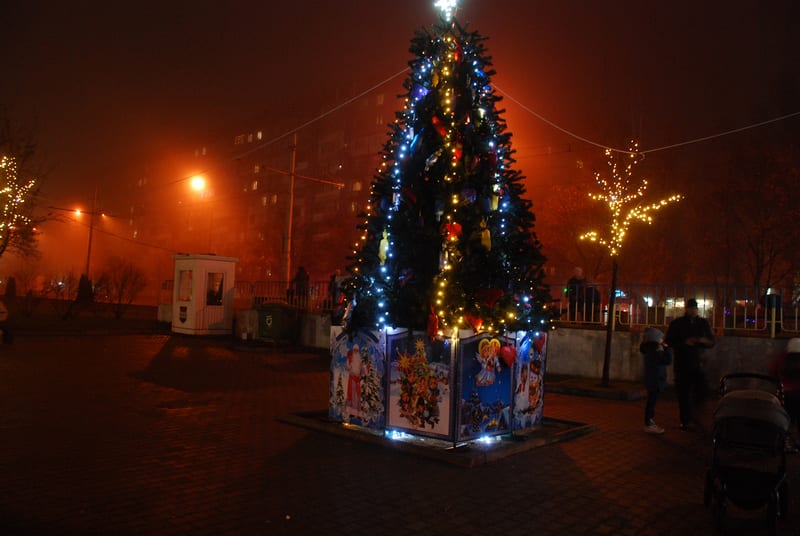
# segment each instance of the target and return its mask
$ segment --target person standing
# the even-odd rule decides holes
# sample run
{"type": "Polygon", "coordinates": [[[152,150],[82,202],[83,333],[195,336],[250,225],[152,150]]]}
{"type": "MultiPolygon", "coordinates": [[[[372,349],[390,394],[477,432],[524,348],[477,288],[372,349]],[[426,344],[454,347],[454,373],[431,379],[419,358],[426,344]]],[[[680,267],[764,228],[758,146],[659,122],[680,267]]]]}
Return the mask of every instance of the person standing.
{"type": "Polygon", "coordinates": [[[654,419],[656,403],[659,395],[666,388],[667,380],[667,367],[672,361],[672,349],[663,347],[664,337],[661,331],[653,327],[646,327],[644,334],[644,340],[640,346],[640,351],[643,355],[644,361],[644,377],[647,396],[644,418],[644,431],[653,434],[664,434],[664,429],[656,424],[654,419]]]}
{"type": "Polygon", "coordinates": [[[295,305],[302,307],[306,307],[308,302],[309,288],[309,275],[303,266],[299,266],[295,275],[291,282],[291,289],[293,290],[295,305]]]}
{"type": "MultiPolygon", "coordinates": [[[[568,300],[568,321],[578,321],[578,312],[582,313],[586,281],[582,267],[575,267],[572,277],[567,282],[566,292],[568,300]]],[[[584,319],[582,314],[581,319],[584,319]]]]}
{"type": "Polygon", "coordinates": [[[669,324],[665,341],[667,346],[673,349],[674,359],[674,373],[675,387],[678,394],[680,426],[681,430],[688,430],[693,421],[697,419],[696,413],[704,404],[708,396],[708,385],[701,359],[703,351],[714,346],[715,342],[713,334],[708,321],[698,315],[698,304],[695,298],[686,300],[685,314],[681,317],[675,319],[669,324]]]}

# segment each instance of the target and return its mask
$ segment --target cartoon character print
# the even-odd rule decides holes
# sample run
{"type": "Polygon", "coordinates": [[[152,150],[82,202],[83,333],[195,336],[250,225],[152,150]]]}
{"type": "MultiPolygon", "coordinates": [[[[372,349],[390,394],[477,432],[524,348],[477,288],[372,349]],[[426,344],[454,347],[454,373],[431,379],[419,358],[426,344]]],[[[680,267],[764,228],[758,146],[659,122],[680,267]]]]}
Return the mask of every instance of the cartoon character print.
{"type": "Polygon", "coordinates": [[[501,342],[497,339],[482,339],[479,344],[478,353],[476,357],[481,366],[481,369],[476,376],[475,382],[476,386],[489,386],[493,384],[496,376],[496,372],[500,370],[499,352],[501,347],[501,342]]]}

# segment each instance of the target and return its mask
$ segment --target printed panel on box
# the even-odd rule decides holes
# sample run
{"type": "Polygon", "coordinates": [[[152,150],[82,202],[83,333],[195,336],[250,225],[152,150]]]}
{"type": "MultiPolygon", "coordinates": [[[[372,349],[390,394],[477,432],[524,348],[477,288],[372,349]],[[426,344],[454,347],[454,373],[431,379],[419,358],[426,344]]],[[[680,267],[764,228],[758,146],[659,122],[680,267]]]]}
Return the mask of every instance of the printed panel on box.
{"type": "Polygon", "coordinates": [[[444,438],[452,438],[452,390],[453,350],[451,340],[436,338],[432,340],[425,333],[419,332],[410,333],[406,330],[398,330],[387,335],[387,354],[389,366],[388,383],[389,402],[388,407],[388,427],[407,431],[412,434],[444,438]]]}
{"type": "Polygon", "coordinates": [[[511,403],[513,388],[513,367],[516,356],[515,339],[504,336],[495,336],[484,333],[461,339],[458,355],[459,371],[459,399],[457,415],[457,439],[462,440],[474,439],[482,436],[503,434],[511,432],[511,403]]]}
{"type": "Polygon", "coordinates": [[[359,331],[351,337],[344,333],[341,326],[331,326],[331,362],[329,416],[334,420],[383,430],[385,423],[385,413],[386,397],[385,393],[386,359],[385,353],[386,343],[385,333],[381,331],[359,331]]]}
{"type": "Polygon", "coordinates": [[[515,389],[513,401],[513,429],[518,430],[541,424],[543,409],[544,379],[546,352],[546,333],[540,332],[517,332],[517,360],[514,368],[515,380],[515,389]]]}

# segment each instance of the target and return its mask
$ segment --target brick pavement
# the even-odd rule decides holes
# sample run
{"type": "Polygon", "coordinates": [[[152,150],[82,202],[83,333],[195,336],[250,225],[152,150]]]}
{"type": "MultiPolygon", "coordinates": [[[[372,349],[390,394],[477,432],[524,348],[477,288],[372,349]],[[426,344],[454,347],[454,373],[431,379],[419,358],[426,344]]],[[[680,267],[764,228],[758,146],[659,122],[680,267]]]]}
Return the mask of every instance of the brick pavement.
{"type": "MultiPolygon", "coordinates": [[[[713,533],[712,515],[702,504],[703,476],[711,444],[697,434],[681,432],[672,425],[678,412],[674,400],[662,400],[656,416],[668,432],[659,438],[642,433],[640,424],[643,402],[606,400],[546,393],[545,416],[594,424],[597,431],[570,441],[541,447],[491,463],[467,469],[279,422],[280,415],[323,409],[327,405],[328,362],[319,354],[288,351],[246,352],[231,349],[228,340],[156,335],[34,336],[22,333],[13,346],[0,346],[0,533],[9,534],[533,534],[636,535],[713,533]]],[[[780,525],[780,534],[799,534],[800,461],[791,456],[789,470],[795,490],[788,520],[780,525]]],[[[728,534],[766,534],[761,516],[733,510],[728,517],[728,534]]]]}

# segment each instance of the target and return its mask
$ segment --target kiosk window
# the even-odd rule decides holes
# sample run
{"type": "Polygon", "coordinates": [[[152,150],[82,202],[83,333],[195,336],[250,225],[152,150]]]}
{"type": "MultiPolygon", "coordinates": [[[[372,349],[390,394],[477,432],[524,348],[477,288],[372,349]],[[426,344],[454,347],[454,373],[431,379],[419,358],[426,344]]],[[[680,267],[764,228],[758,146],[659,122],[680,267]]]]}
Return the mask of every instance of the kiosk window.
{"type": "Polygon", "coordinates": [[[192,270],[181,270],[179,274],[178,301],[191,301],[192,293],[192,270]]]}
{"type": "Polygon", "coordinates": [[[222,305],[223,281],[224,273],[208,273],[207,290],[207,298],[206,305],[222,305]]]}

